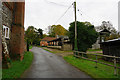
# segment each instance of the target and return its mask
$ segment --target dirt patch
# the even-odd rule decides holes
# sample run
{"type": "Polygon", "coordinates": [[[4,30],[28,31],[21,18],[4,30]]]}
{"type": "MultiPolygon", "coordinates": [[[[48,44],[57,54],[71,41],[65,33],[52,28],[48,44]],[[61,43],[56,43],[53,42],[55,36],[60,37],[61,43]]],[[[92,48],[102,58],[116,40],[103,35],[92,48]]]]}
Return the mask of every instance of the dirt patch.
{"type": "Polygon", "coordinates": [[[56,54],[56,55],[64,57],[65,56],[69,55],[73,55],[73,51],[64,51],[57,49],[50,48],[44,47],[41,48],[46,49],[56,54]]]}
{"type": "Polygon", "coordinates": [[[103,53],[103,51],[87,51],[87,53],[103,53]]]}
{"type": "MultiPolygon", "coordinates": [[[[55,49],[46,47],[41,47],[44,49],[48,50],[52,53],[56,54],[56,55],[64,57],[65,56],[69,55],[73,55],[73,51],[63,51],[59,49],[55,49]]],[[[104,52],[100,51],[87,51],[87,53],[93,53],[97,54],[98,53],[102,54],[104,52]]]]}

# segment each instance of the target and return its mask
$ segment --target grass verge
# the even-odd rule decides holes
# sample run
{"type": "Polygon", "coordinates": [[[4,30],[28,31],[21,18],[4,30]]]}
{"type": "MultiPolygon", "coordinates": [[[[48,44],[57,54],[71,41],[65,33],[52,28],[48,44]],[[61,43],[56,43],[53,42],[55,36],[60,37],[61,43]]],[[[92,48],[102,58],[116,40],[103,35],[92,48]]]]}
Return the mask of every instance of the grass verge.
{"type": "Polygon", "coordinates": [[[31,52],[25,52],[24,58],[23,61],[12,61],[11,66],[9,69],[2,69],[2,78],[3,80],[6,79],[14,79],[15,80],[16,78],[20,78],[20,77],[27,68],[29,68],[30,64],[31,65],[33,58],[33,53],[31,52]]]}
{"type": "Polygon", "coordinates": [[[88,49],[90,50],[86,50],[89,51],[103,51],[100,49],[88,49]]]}
{"type": "Polygon", "coordinates": [[[108,78],[110,79],[111,78],[111,80],[114,80],[112,78],[116,78],[118,80],[118,76],[115,76],[114,73],[114,68],[109,66],[98,63],[98,68],[95,68],[95,64],[97,63],[94,62],[82,59],[76,58],[71,55],[67,56],[65,56],[64,59],[69,63],[76,67],[82,71],[86,72],[87,74],[98,80],[102,80],[99,78],[105,78],[103,79],[108,78]]]}
{"type": "Polygon", "coordinates": [[[32,49],[33,46],[32,47],[30,44],[29,49],[32,49]]]}
{"type": "Polygon", "coordinates": [[[74,52],[72,50],[68,51],[64,51],[57,49],[44,47],[39,47],[47,51],[55,54],[56,53],[61,53],[70,52],[74,52]],[[50,49],[50,50],[49,51],[49,49],[50,49]]]}

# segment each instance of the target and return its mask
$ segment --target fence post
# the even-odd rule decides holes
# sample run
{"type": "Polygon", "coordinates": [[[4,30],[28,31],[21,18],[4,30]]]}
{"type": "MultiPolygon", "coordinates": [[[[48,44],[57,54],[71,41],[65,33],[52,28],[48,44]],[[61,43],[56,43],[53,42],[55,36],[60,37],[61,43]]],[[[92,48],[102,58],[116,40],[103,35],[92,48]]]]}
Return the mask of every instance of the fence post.
{"type": "Polygon", "coordinates": [[[95,68],[97,68],[97,61],[98,63],[97,54],[96,57],[96,64],[95,68]]]}
{"type": "Polygon", "coordinates": [[[73,54],[75,58],[75,51],[73,51],[73,54]]]}
{"type": "MultiPolygon", "coordinates": [[[[120,80],[120,69],[118,69],[118,76],[120,80]]],[[[120,68],[120,61],[118,63],[120,68]]],[[[120,58],[118,59],[119,61],[120,59],[120,58]]]]}
{"type": "Polygon", "coordinates": [[[84,57],[83,54],[85,53],[82,53],[82,59],[84,57]]]}
{"type": "Polygon", "coordinates": [[[80,57],[80,53],[78,51],[78,57],[80,57]]]}
{"type": "Polygon", "coordinates": [[[116,64],[116,59],[114,55],[114,75],[117,75],[116,64]]]}
{"type": "Polygon", "coordinates": [[[74,57],[78,58],[77,57],[77,51],[74,51],[74,57]]]}

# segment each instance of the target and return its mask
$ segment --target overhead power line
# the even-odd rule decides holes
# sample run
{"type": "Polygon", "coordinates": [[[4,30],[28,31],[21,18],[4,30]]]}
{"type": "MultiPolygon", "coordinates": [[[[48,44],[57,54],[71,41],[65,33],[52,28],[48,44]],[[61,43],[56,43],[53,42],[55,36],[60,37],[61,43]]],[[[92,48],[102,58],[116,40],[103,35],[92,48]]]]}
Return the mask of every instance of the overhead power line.
{"type": "MultiPolygon", "coordinates": [[[[79,14],[83,17],[84,14],[87,18],[88,18],[92,20],[94,21],[92,22],[98,22],[94,20],[94,18],[88,15],[84,12],[82,10],[78,9],[79,14]]],[[[95,16],[94,15],[94,17],[95,17],[95,16]]],[[[99,20],[100,20],[100,19],[99,18],[99,20]]]]}
{"type": "Polygon", "coordinates": [[[60,18],[58,18],[58,19],[55,23],[55,24],[66,14],[68,10],[72,7],[73,3],[72,2],[72,6],[71,4],[68,8],[60,18]]]}
{"type": "Polygon", "coordinates": [[[45,2],[56,5],[61,6],[67,7],[69,6],[65,5],[53,2],[46,0],[45,1],[45,2]]]}
{"type": "Polygon", "coordinates": [[[83,14],[92,19],[94,18],[92,18],[82,11],[83,10],[78,9],[78,12],[81,11],[80,15],[84,15],[83,14]]]}

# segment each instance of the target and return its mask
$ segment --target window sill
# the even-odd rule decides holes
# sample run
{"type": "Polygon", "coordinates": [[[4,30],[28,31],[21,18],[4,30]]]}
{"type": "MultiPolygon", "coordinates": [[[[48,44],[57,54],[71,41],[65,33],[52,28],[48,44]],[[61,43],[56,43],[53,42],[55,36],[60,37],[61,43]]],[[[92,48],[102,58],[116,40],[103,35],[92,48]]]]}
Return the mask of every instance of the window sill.
{"type": "Polygon", "coordinates": [[[5,38],[6,40],[10,40],[10,38],[5,38]]]}

